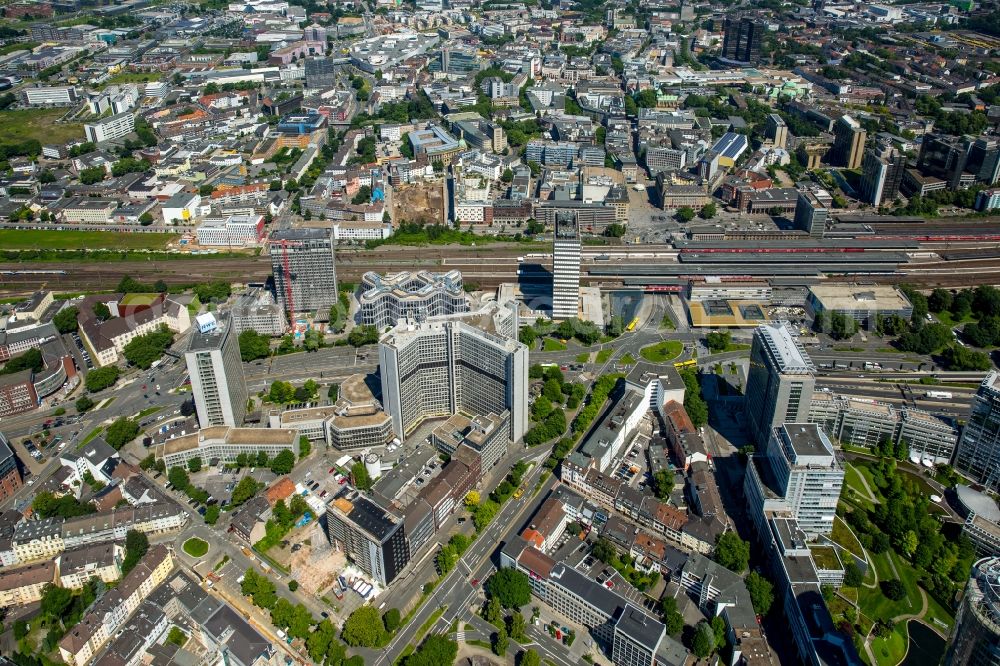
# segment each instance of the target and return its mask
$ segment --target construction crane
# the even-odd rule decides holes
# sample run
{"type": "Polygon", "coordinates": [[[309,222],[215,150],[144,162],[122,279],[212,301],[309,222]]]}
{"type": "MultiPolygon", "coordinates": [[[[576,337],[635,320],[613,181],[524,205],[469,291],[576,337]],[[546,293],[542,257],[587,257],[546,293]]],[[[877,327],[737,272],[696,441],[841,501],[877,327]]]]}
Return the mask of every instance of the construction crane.
{"type": "Polygon", "coordinates": [[[290,268],[290,263],[288,253],[288,247],[302,246],[304,244],[299,241],[280,239],[269,239],[269,243],[281,246],[283,272],[284,276],[289,320],[290,323],[295,314],[293,290],[292,287],[292,274],[290,268]]]}

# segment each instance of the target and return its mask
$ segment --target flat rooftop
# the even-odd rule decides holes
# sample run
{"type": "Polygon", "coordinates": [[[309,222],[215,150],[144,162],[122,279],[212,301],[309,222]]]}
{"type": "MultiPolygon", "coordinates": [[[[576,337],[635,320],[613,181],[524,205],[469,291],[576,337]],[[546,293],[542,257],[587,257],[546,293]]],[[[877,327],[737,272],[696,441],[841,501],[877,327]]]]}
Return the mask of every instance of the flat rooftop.
{"type": "Polygon", "coordinates": [[[816,368],[795,335],[790,325],[786,322],[763,323],[756,329],[755,338],[763,342],[777,365],[780,372],[791,374],[809,374],[816,368]]]}
{"type": "Polygon", "coordinates": [[[800,457],[829,456],[833,455],[832,445],[818,424],[808,423],[787,423],[780,426],[795,454],[800,457]]]}
{"type": "Polygon", "coordinates": [[[892,285],[849,285],[839,284],[837,285],[814,285],[810,287],[812,297],[821,305],[824,310],[844,310],[891,311],[908,310],[913,307],[905,296],[892,285]]]}

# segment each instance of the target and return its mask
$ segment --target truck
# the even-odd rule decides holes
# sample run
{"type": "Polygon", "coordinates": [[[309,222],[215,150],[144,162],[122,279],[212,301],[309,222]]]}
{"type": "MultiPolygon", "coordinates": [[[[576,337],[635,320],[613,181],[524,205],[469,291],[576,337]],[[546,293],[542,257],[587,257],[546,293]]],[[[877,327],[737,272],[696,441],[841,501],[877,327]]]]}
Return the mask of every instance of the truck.
{"type": "Polygon", "coordinates": [[[950,392],[942,391],[926,391],[926,398],[937,399],[951,399],[954,395],[950,392]]]}
{"type": "Polygon", "coordinates": [[[162,363],[162,359],[158,359],[152,363],[151,364],[149,369],[151,370],[157,368],[162,363]]]}

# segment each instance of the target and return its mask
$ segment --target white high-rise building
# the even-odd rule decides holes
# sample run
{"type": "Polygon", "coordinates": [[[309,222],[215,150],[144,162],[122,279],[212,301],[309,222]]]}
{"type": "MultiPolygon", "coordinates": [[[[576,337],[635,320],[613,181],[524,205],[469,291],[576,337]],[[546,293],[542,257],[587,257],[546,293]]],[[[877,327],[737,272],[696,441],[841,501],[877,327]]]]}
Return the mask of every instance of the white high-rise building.
{"type": "Polygon", "coordinates": [[[512,302],[502,305],[494,303],[482,310],[470,314],[431,318],[421,324],[413,321],[402,322],[381,339],[379,354],[383,407],[392,419],[394,432],[401,438],[407,436],[425,419],[462,413],[471,416],[510,412],[510,439],[515,443],[522,438],[528,426],[528,349],[517,340],[516,304],[512,302]]]}
{"type": "Polygon", "coordinates": [[[814,365],[788,324],[784,322],[760,325],[754,333],[751,350],[746,393],[746,408],[751,433],[757,444],[763,446],[770,438],[772,429],[784,423],[807,423],[812,394],[815,386],[814,365]]]}
{"type": "Polygon", "coordinates": [[[248,395],[243,372],[237,333],[228,316],[224,315],[219,317],[216,328],[204,333],[193,331],[185,358],[190,378],[200,427],[222,426],[241,427],[246,414],[248,395]]]}
{"type": "Polygon", "coordinates": [[[813,537],[831,533],[845,473],[836,458],[832,444],[822,429],[815,423],[787,423],[773,429],[764,453],[754,457],[753,464],[749,466],[745,489],[755,520],[766,519],[767,514],[787,514],[796,520],[799,528],[808,536],[813,537]]]}
{"type": "Polygon", "coordinates": [[[573,213],[556,215],[555,226],[553,259],[552,320],[559,321],[577,317],[579,312],[579,300],[581,249],[579,226],[573,213]]]}
{"type": "Polygon", "coordinates": [[[983,380],[973,400],[972,410],[959,442],[955,459],[955,467],[964,474],[993,491],[1000,492],[1000,373],[991,370],[983,380]]]}

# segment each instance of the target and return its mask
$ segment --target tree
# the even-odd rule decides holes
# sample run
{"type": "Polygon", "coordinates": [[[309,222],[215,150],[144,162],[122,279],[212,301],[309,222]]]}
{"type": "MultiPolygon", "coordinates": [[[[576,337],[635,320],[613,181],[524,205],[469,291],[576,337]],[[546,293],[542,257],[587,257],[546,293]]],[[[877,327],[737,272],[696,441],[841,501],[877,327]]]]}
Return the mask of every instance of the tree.
{"type": "Polygon", "coordinates": [[[541,666],[541,662],[539,654],[533,649],[528,649],[520,654],[519,666],[541,666]]]}
{"type": "Polygon", "coordinates": [[[187,489],[190,485],[190,480],[188,474],[183,468],[175,466],[170,468],[168,474],[168,482],[173,486],[183,491],[187,489]]]}
{"type": "Polygon", "coordinates": [[[890,579],[888,580],[880,581],[880,586],[881,590],[886,597],[893,601],[900,601],[906,597],[906,593],[905,588],[899,579],[890,579]]]}
{"type": "Polygon", "coordinates": [[[391,608],[383,614],[383,624],[387,632],[392,633],[401,625],[401,614],[398,608],[391,608]]]}
{"type": "Polygon", "coordinates": [[[526,624],[524,617],[520,611],[515,611],[510,617],[508,632],[512,639],[519,643],[527,642],[527,638],[525,634],[526,624]]]}
{"type": "Polygon", "coordinates": [[[488,600],[484,609],[483,616],[484,620],[496,626],[500,626],[503,622],[503,612],[502,607],[498,599],[494,597],[488,600]]]}
{"type": "Polygon", "coordinates": [[[747,577],[745,582],[751,598],[755,613],[762,616],[768,613],[774,601],[773,585],[770,581],[753,570],[747,577]]]}
{"type": "Polygon", "coordinates": [[[303,459],[308,456],[311,452],[311,443],[307,436],[300,436],[299,441],[299,460],[303,459]]]}
{"type": "Polygon", "coordinates": [[[699,213],[700,217],[707,220],[714,218],[717,212],[716,204],[714,202],[710,202],[703,205],[699,213]]]}
{"type": "Polygon", "coordinates": [[[728,331],[723,331],[719,332],[711,332],[706,335],[706,343],[709,349],[713,353],[718,353],[723,352],[728,349],[731,343],[731,333],[728,331]]]}
{"type": "Polygon", "coordinates": [[[80,182],[85,185],[95,184],[104,180],[107,174],[105,168],[98,166],[96,167],[86,168],[80,171],[79,176],[80,182]]]}
{"type": "Polygon", "coordinates": [[[152,224],[154,220],[153,215],[148,212],[144,212],[139,216],[138,220],[141,226],[148,226],[152,224]]]}
{"type": "Polygon", "coordinates": [[[238,340],[242,362],[248,362],[269,356],[270,352],[270,342],[268,337],[258,333],[250,328],[240,333],[238,340]]]}
{"type": "Polygon", "coordinates": [[[89,396],[85,395],[77,399],[75,403],[76,410],[80,413],[83,413],[91,409],[95,403],[89,396]]]}
{"type": "Polygon", "coordinates": [[[845,570],[844,585],[850,587],[858,587],[862,584],[864,576],[860,569],[854,561],[849,561],[845,566],[845,570]]]}
{"type": "Polygon", "coordinates": [[[611,562],[617,555],[614,547],[608,539],[601,537],[597,541],[593,547],[591,553],[595,558],[605,563],[611,562]]]}
{"type": "Polygon", "coordinates": [[[360,462],[356,462],[351,468],[351,474],[353,478],[354,484],[358,489],[366,491],[372,487],[373,482],[364,464],[360,462]]]}
{"type": "Polygon", "coordinates": [[[663,614],[664,625],[667,633],[672,636],[678,636],[684,628],[684,620],[683,615],[679,612],[676,598],[671,596],[664,596],[661,602],[661,610],[663,614]]]}
{"type": "Polygon", "coordinates": [[[191,473],[195,473],[199,472],[202,468],[202,461],[200,457],[196,456],[188,460],[188,469],[191,473]]]}
{"type": "Polygon", "coordinates": [[[712,653],[715,648],[716,641],[715,634],[710,624],[705,621],[701,621],[696,627],[691,647],[693,654],[700,659],[708,657],[712,653]]]}
{"type": "Polygon", "coordinates": [[[110,309],[106,303],[99,302],[92,305],[92,311],[99,320],[104,321],[111,319],[112,315],[110,309]]]}
{"type": "Polygon", "coordinates": [[[125,555],[121,567],[123,576],[133,569],[147,552],[149,547],[148,537],[144,533],[137,530],[130,530],[126,533],[125,546],[125,555]]]}
{"type": "Polygon", "coordinates": [[[166,325],[161,325],[158,330],[134,338],[124,347],[123,354],[128,361],[142,369],[148,369],[156,361],[162,358],[163,354],[173,341],[173,334],[167,329],[166,325]]]}
{"type": "Polygon", "coordinates": [[[270,467],[271,471],[278,475],[284,475],[291,472],[295,463],[295,455],[290,449],[285,449],[280,452],[272,459],[270,467]]]}
{"type": "Polygon", "coordinates": [[[268,398],[272,403],[283,404],[291,402],[295,399],[295,390],[291,383],[279,380],[272,383],[268,393],[268,398]]]}
{"type": "Polygon", "coordinates": [[[514,176],[513,172],[510,168],[506,168],[503,172],[501,176],[501,182],[508,183],[512,182],[514,176]]]}
{"type": "Polygon", "coordinates": [[[89,372],[86,377],[85,384],[88,391],[93,392],[99,392],[115,384],[119,378],[120,372],[117,366],[110,365],[97,368],[89,372]]]}
{"type": "Polygon", "coordinates": [[[79,312],[78,308],[74,306],[70,306],[62,309],[53,317],[52,321],[56,328],[61,333],[70,333],[78,330],[78,316],[79,312]]]}
{"type": "Polygon", "coordinates": [[[950,291],[942,288],[935,288],[927,299],[928,309],[932,312],[938,313],[950,310],[953,302],[953,297],[950,291]]]}
{"type": "Polygon", "coordinates": [[[289,591],[294,592],[298,589],[299,585],[297,581],[293,579],[289,581],[288,585],[289,591]]]}
{"type": "MultiPolygon", "coordinates": [[[[443,635],[433,634],[426,638],[417,651],[405,660],[405,666],[442,666],[455,663],[458,652],[458,646],[456,642],[443,635]]],[[[363,664],[357,665],[353,664],[349,665],[344,666],[363,666],[363,664]]]]}
{"type": "Polygon", "coordinates": [[[206,507],[206,511],[204,517],[206,524],[215,525],[220,515],[220,507],[216,504],[211,504],[206,507]]]}
{"type": "Polygon", "coordinates": [[[736,573],[744,571],[748,567],[750,552],[749,543],[743,540],[733,531],[727,531],[718,537],[714,554],[716,562],[736,573]]]}
{"type": "Polygon", "coordinates": [[[496,597],[504,608],[519,608],[530,603],[531,593],[531,587],[528,577],[523,573],[514,569],[503,568],[489,578],[486,585],[486,592],[491,597],[496,597]]]}
{"type": "Polygon", "coordinates": [[[493,653],[499,656],[505,655],[509,645],[509,638],[505,626],[502,625],[498,627],[497,632],[493,635],[492,648],[493,653]]]}
{"type": "Polygon", "coordinates": [[[342,631],[342,638],[349,646],[374,648],[383,645],[387,638],[383,622],[376,609],[371,606],[361,606],[352,613],[345,622],[342,631]]]}
{"type": "Polygon", "coordinates": [[[231,502],[234,506],[238,506],[245,502],[257,494],[261,488],[261,484],[249,476],[245,476],[238,482],[233,491],[231,498],[231,502]]]}
{"type": "Polygon", "coordinates": [[[473,490],[469,491],[465,497],[464,502],[466,508],[473,509],[479,505],[481,501],[481,494],[477,491],[473,490]]]}
{"type": "Polygon", "coordinates": [[[843,340],[851,337],[858,331],[858,325],[856,320],[842,313],[834,311],[830,316],[830,336],[836,340],[843,340]]]}
{"type": "Polygon", "coordinates": [[[138,434],[140,429],[139,424],[135,421],[125,417],[120,417],[109,426],[105,432],[104,437],[106,442],[118,451],[126,444],[134,439],[138,434]]]}
{"type": "Polygon", "coordinates": [[[44,586],[40,603],[40,611],[43,616],[53,621],[57,621],[65,614],[73,600],[72,590],[69,588],[59,587],[50,583],[44,586]]]}
{"type": "Polygon", "coordinates": [[[679,221],[683,223],[689,222],[694,219],[696,214],[693,208],[689,206],[683,206],[677,210],[676,216],[679,221]]]}

